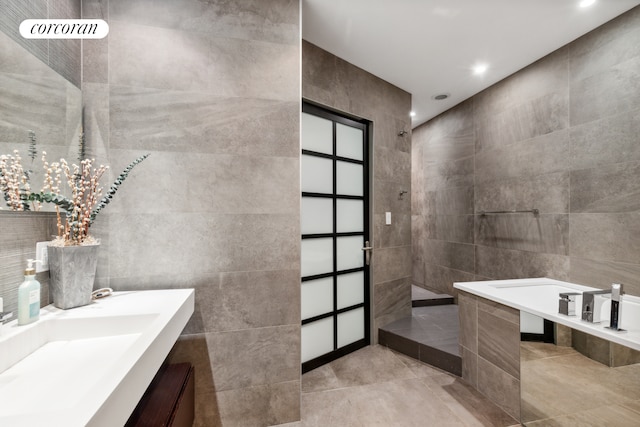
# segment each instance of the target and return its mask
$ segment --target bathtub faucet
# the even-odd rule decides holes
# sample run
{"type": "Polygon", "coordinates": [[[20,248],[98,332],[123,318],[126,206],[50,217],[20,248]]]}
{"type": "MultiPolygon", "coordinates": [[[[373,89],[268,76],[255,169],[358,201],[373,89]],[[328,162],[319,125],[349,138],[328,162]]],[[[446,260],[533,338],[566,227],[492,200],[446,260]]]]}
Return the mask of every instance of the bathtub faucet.
{"type": "Polygon", "coordinates": [[[611,290],[598,290],[596,291],[587,291],[583,292],[582,305],[582,320],[584,320],[593,323],[598,323],[602,321],[602,306],[605,301],[611,298],[611,290]]]}

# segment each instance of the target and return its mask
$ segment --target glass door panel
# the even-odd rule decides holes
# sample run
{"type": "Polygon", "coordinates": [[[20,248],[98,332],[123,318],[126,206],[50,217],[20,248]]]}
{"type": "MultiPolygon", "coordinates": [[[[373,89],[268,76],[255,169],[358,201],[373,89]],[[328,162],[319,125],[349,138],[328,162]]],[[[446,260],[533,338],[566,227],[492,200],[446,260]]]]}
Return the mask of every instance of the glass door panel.
{"type": "Polygon", "coordinates": [[[311,318],[329,312],[333,309],[333,281],[331,277],[327,278],[313,280],[303,282],[301,291],[302,297],[301,313],[303,318],[311,318]]]}
{"type": "Polygon", "coordinates": [[[348,270],[358,268],[362,268],[364,265],[364,260],[362,248],[364,247],[364,240],[362,236],[351,236],[347,237],[337,237],[337,271],[348,270]]]}
{"type": "Polygon", "coordinates": [[[337,232],[357,232],[364,231],[364,202],[360,200],[339,199],[337,202],[337,232]]]}
{"type": "Polygon", "coordinates": [[[356,272],[354,273],[344,274],[338,276],[337,289],[337,308],[341,309],[359,304],[364,303],[365,299],[364,290],[362,286],[364,279],[364,272],[356,272]]]}
{"type": "Polygon", "coordinates": [[[364,317],[364,308],[359,308],[342,313],[338,315],[338,326],[337,330],[338,340],[338,345],[341,347],[348,345],[364,338],[364,328],[365,324],[364,317]]]}
{"type": "Polygon", "coordinates": [[[356,164],[342,161],[337,161],[337,194],[342,195],[363,196],[364,192],[363,183],[363,165],[356,164]]]}
{"type": "Polygon", "coordinates": [[[321,238],[319,239],[304,239],[301,243],[301,270],[302,276],[313,276],[333,272],[333,239],[329,238],[321,238]]]}
{"type": "Polygon", "coordinates": [[[337,123],[336,126],[336,140],[337,138],[336,152],[338,156],[363,161],[363,130],[337,123]]]}
{"type": "Polygon", "coordinates": [[[302,130],[301,135],[301,144],[303,149],[328,154],[333,154],[333,121],[306,113],[302,113],[302,122],[301,126],[302,130]]]}
{"type": "Polygon", "coordinates": [[[331,352],[334,348],[334,327],[332,318],[326,318],[302,326],[301,331],[301,354],[303,363],[331,352]]]}
{"type": "Polygon", "coordinates": [[[329,199],[313,197],[303,197],[301,204],[301,230],[302,234],[312,234],[333,233],[333,221],[332,217],[333,211],[333,201],[329,199]]]}
{"type": "Polygon", "coordinates": [[[302,170],[301,177],[301,187],[303,192],[333,194],[333,163],[331,160],[319,157],[308,155],[303,155],[301,161],[301,166],[302,170]]]}

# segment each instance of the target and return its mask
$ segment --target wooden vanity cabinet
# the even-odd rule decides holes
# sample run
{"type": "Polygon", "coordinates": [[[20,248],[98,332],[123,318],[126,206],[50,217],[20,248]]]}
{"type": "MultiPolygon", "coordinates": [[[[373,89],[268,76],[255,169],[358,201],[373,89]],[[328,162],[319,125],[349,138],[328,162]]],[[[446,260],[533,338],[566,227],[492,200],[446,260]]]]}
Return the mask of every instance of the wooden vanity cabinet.
{"type": "Polygon", "coordinates": [[[194,419],[194,369],[190,363],[180,363],[176,364],[164,364],[153,380],[127,422],[124,427],[192,427],[194,419]]]}

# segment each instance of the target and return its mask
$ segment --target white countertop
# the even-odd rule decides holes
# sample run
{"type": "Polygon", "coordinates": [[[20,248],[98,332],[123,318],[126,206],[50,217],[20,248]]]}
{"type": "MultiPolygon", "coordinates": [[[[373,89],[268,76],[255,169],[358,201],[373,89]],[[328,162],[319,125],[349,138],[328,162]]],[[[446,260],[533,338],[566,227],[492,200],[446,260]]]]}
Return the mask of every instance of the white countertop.
{"type": "MultiPolygon", "coordinates": [[[[580,293],[598,289],[568,282],[545,278],[533,278],[531,279],[521,279],[454,283],[454,288],[461,290],[546,319],[640,351],[640,298],[634,296],[624,295],[623,300],[623,308],[621,316],[621,325],[627,331],[614,331],[607,328],[609,322],[593,323],[583,321],[580,316],[582,304],[582,295],[578,296],[576,303],[576,316],[567,316],[558,313],[559,292],[576,292],[580,293]]],[[[603,310],[610,310],[607,305],[603,310]]]]}
{"type": "Polygon", "coordinates": [[[117,426],[125,423],[176,341],[194,311],[194,289],[162,290],[119,292],[85,306],[67,310],[61,310],[50,305],[41,309],[40,321],[24,326],[17,326],[16,320],[0,327],[0,427],[47,426],[55,427],[92,426],[117,426]]]}

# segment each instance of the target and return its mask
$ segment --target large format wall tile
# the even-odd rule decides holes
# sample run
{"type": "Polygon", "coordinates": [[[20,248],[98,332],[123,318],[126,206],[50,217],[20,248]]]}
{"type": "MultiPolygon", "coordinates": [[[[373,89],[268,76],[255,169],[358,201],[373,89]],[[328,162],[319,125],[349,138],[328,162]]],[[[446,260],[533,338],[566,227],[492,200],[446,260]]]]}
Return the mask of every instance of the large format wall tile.
{"type": "Polygon", "coordinates": [[[441,190],[454,187],[467,187],[473,185],[474,160],[472,156],[458,160],[450,161],[439,163],[427,168],[423,171],[425,183],[425,191],[432,191],[441,190]]]}
{"type": "Polygon", "coordinates": [[[504,320],[482,309],[481,305],[478,307],[478,355],[482,357],[518,380],[520,374],[520,329],[519,322],[515,323],[504,320]]]}
{"type": "Polygon", "coordinates": [[[501,146],[512,142],[525,140],[564,129],[568,126],[569,97],[567,93],[552,93],[494,115],[476,123],[476,153],[487,149],[501,146]]]}
{"type": "Polygon", "coordinates": [[[578,125],[590,121],[640,108],[640,54],[606,69],[601,72],[571,83],[571,103],[570,107],[571,113],[571,125],[578,125]]]}
{"type": "Polygon", "coordinates": [[[376,278],[376,283],[388,282],[397,278],[409,277],[411,273],[411,246],[401,246],[399,247],[394,247],[380,248],[375,250],[372,257],[373,273],[376,278]]]}
{"type": "Polygon", "coordinates": [[[567,213],[569,208],[569,172],[558,172],[531,177],[513,178],[499,180],[486,183],[476,184],[475,191],[475,206],[476,212],[487,211],[519,210],[525,210],[536,208],[543,214],[552,213],[567,213]]]}
{"type": "Polygon", "coordinates": [[[427,240],[424,255],[424,259],[427,263],[439,265],[453,269],[465,271],[473,271],[474,267],[474,246],[469,244],[464,244],[433,240],[427,240]]]}
{"type": "Polygon", "coordinates": [[[482,120],[486,117],[495,115],[508,110],[512,110],[525,103],[533,101],[543,95],[566,91],[569,68],[568,59],[569,51],[568,47],[563,47],[548,55],[478,94],[468,102],[474,105],[476,119],[482,120]]]}
{"type": "Polygon", "coordinates": [[[512,376],[501,370],[481,357],[478,357],[478,390],[503,409],[514,418],[519,419],[520,415],[520,381],[512,376]]]}
{"type": "Polygon", "coordinates": [[[630,162],[628,163],[619,163],[591,169],[576,170],[571,172],[571,196],[570,200],[571,212],[580,213],[587,213],[610,212],[614,213],[625,212],[636,212],[640,210],[640,166],[640,162],[630,162]]]}
{"type": "Polygon", "coordinates": [[[374,247],[410,246],[412,241],[411,222],[411,216],[407,214],[397,214],[392,216],[392,220],[390,225],[387,225],[385,215],[381,214],[375,214],[373,227],[374,229],[373,237],[374,247]]]}
{"type": "Polygon", "coordinates": [[[230,2],[214,1],[170,0],[109,0],[110,19],[158,27],[207,33],[222,37],[256,40],[263,40],[280,43],[298,44],[298,33],[299,13],[298,2],[289,0],[284,1],[277,7],[273,7],[273,2],[246,0],[230,2]]]}
{"type": "Polygon", "coordinates": [[[475,156],[475,183],[484,183],[488,181],[513,177],[532,177],[566,170],[570,147],[568,129],[561,130],[526,140],[503,145],[494,149],[483,150],[475,156]]]}
{"type": "Polygon", "coordinates": [[[478,316],[477,299],[474,295],[463,292],[458,293],[458,308],[460,323],[460,329],[459,341],[461,346],[462,346],[472,353],[478,353],[478,316]]]}
{"type": "Polygon", "coordinates": [[[570,220],[570,255],[584,258],[640,264],[640,212],[612,214],[572,214],[570,220]]]}
{"type": "Polygon", "coordinates": [[[112,84],[176,90],[204,90],[220,96],[265,98],[283,100],[297,99],[299,88],[291,83],[297,79],[298,46],[218,37],[203,33],[173,30],[112,21],[110,25],[109,53],[110,63],[117,62],[119,67],[111,67],[109,79],[112,84]]]}
{"type": "Polygon", "coordinates": [[[216,392],[252,386],[272,384],[299,379],[300,367],[300,339],[296,332],[298,325],[287,325],[283,326],[266,327],[214,333],[207,333],[207,340],[216,392]]]}
{"type": "MultiPolygon", "coordinates": [[[[299,190],[298,186],[299,160],[295,158],[279,157],[223,155],[182,152],[165,152],[153,152],[150,157],[134,169],[118,194],[118,200],[108,207],[110,213],[131,212],[131,208],[135,206],[135,211],[159,214],[163,212],[178,212],[185,208],[193,212],[205,212],[225,214],[237,213],[248,214],[290,214],[299,209],[299,190]],[[142,193],[134,191],[134,187],[146,188],[146,192],[142,193]],[[157,199],[162,194],[166,195],[161,201],[157,199]]],[[[111,164],[115,173],[119,173],[125,166],[143,152],[111,149],[111,164]]]]}
{"type": "Polygon", "coordinates": [[[457,290],[453,288],[453,283],[457,282],[474,281],[475,279],[473,272],[467,272],[425,262],[424,265],[424,284],[426,288],[435,290],[439,293],[445,293],[453,296],[457,295],[457,290]]]}
{"type": "Polygon", "coordinates": [[[513,215],[492,215],[478,216],[476,220],[477,224],[475,238],[475,243],[479,245],[533,252],[568,255],[569,249],[569,214],[550,215],[544,214],[535,216],[530,214],[513,215]]]}
{"type": "Polygon", "coordinates": [[[570,45],[571,72],[570,77],[572,83],[609,70],[619,64],[625,62],[628,58],[640,56],[640,29],[637,24],[639,14],[638,10],[633,10],[618,17],[606,24],[582,37],[570,45]]]}
{"type": "Polygon", "coordinates": [[[300,286],[291,284],[299,280],[299,270],[291,271],[253,271],[220,273],[218,281],[208,286],[203,286],[199,289],[200,293],[198,299],[200,304],[208,309],[202,311],[202,321],[207,332],[228,331],[273,326],[296,324],[300,322],[300,306],[296,304],[270,303],[264,303],[269,300],[282,302],[294,299],[293,295],[300,293],[300,286]]]}
{"type": "MultiPolygon", "coordinates": [[[[204,272],[211,271],[292,270],[299,269],[300,242],[292,238],[299,235],[298,215],[249,215],[245,214],[217,215],[204,213],[146,214],[123,214],[110,216],[110,261],[113,274],[129,276],[137,270],[142,276],[141,265],[145,265],[145,270],[158,274],[199,269],[204,272]],[[131,238],[144,240],[143,249],[134,257],[130,256],[131,238]]],[[[406,268],[410,269],[410,260],[406,268]]]]}
{"type": "Polygon", "coordinates": [[[508,279],[538,277],[548,277],[560,280],[567,280],[569,272],[569,257],[560,255],[548,254],[514,250],[502,249],[477,245],[475,254],[476,266],[475,270],[477,274],[489,278],[498,279],[508,279]]]}
{"type": "Polygon", "coordinates": [[[585,169],[613,164],[615,163],[640,160],[640,146],[637,142],[637,137],[640,132],[640,109],[635,109],[628,112],[602,118],[580,125],[571,127],[570,131],[571,151],[571,169],[585,169]]]}
{"type": "Polygon", "coordinates": [[[473,215],[439,215],[435,216],[426,216],[427,223],[426,224],[427,238],[460,243],[474,243],[474,222],[479,220],[473,215]]]}
{"type": "Polygon", "coordinates": [[[202,92],[178,91],[111,85],[109,94],[111,105],[111,137],[115,148],[137,147],[150,150],[230,154],[299,157],[299,132],[298,125],[299,101],[284,101],[265,99],[221,97],[202,92]]]}
{"type": "Polygon", "coordinates": [[[376,283],[373,287],[373,311],[374,315],[373,322],[373,328],[374,334],[377,338],[379,328],[401,318],[406,317],[407,313],[411,313],[411,281],[409,277],[380,283],[376,283]]]}

